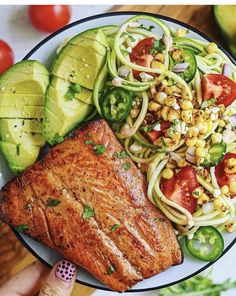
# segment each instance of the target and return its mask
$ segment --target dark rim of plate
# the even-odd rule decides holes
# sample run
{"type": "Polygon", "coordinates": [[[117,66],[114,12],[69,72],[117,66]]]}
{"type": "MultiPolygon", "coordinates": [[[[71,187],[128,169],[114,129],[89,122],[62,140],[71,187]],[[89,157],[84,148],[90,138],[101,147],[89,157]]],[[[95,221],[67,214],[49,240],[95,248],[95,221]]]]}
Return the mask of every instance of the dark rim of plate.
{"type": "MultiPolygon", "coordinates": [[[[50,35],[43,40],[30,51],[23,59],[24,60],[28,59],[41,47],[47,42],[62,32],[70,28],[86,22],[91,20],[104,18],[112,16],[116,16],[133,15],[149,15],[154,17],[159,18],[165,21],[169,21],[181,26],[182,26],[199,35],[210,42],[215,42],[218,46],[228,57],[235,65],[236,63],[233,57],[220,45],[211,38],[206,35],[193,27],[185,23],[169,17],[157,14],[145,12],[133,11],[123,11],[119,12],[110,12],[96,15],[85,18],[74,22],[66,26],[50,35]]],[[[216,260],[208,263],[204,266],[195,272],[181,279],[164,285],[141,289],[134,289],[126,291],[130,293],[135,292],[143,292],[148,291],[155,290],[171,286],[177,284],[194,276],[200,273],[208,268],[212,265],[231,249],[231,248],[236,242],[236,236],[235,238],[216,260]]],[[[52,268],[52,266],[37,254],[25,241],[21,235],[17,231],[13,229],[16,236],[26,248],[31,253],[40,261],[50,268],[52,268]]],[[[83,285],[93,288],[107,291],[111,291],[111,289],[101,286],[84,282],[77,279],[76,282],[83,285]]]]}

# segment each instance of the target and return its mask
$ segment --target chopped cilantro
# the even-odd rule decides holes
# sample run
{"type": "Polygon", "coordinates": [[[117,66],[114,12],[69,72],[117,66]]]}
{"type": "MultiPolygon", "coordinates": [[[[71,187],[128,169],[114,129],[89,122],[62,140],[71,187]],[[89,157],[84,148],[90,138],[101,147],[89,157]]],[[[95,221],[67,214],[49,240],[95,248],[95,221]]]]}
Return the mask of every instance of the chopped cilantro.
{"type": "Polygon", "coordinates": [[[74,98],[74,93],[70,88],[65,95],[66,98],[70,100],[73,100],[74,98]]]}
{"type": "Polygon", "coordinates": [[[47,202],[47,206],[54,207],[58,206],[61,202],[60,200],[56,199],[49,198],[47,202]]]}
{"type": "Polygon", "coordinates": [[[154,43],[153,47],[150,52],[150,54],[154,55],[159,51],[163,51],[165,48],[165,46],[162,40],[155,40],[154,43]]]}
{"type": "Polygon", "coordinates": [[[111,232],[113,232],[117,230],[120,226],[119,224],[114,224],[111,228],[111,232]]]}
{"type": "Polygon", "coordinates": [[[88,205],[85,205],[83,209],[83,216],[82,214],[83,219],[87,219],[93,217],[94,217],[94,209],[88,205]]]}
{"type": "Polygon", "coordinates": [[[20,155],[20,151],[21,143],[18,143],[16,146],[16,152],[18,156],[20,155]]]}
{"type": "Polygon", "coordinates": [[[23,231],[27,231],[28,230],[28,226],[25,224],[21,224],[17,226],[16,225],[15,230],[22,232],[23,231]]]}
{"type": "Polygon", "coordinates": [[[167,148],[168,146],[163,137],[161,137],[162,144],[164,148],[167,148]]]}
{"type": "Polygon", "coordinates": [[[112,265],[110,265],[107,271],[107,274],[110,275],[116,271],[114,266],[112,265]]]}
{"type": "Polygon", "coordinates": [[[60,135],[57,133],[54,135],[53,142],[54,146],[55,144],[59,144],[59,143],[63,142],[64,138],[64,137],[60,135]]]}
{"type": "Polygon", "coordinates": [[[129,51],[125,49],[121,49],[121,51],[124,56],[127,56],[131,53],[129,51]]]}
{"type": "Polygon", "coordinates": [[[130,33],[126,32],[125,34],[128,36],[131,41],[131,42],[135,42],[135,39],[130,33]]]}
{"type": "Polygon", "coordinates": [[[150,25],[149,27],[145,27],[142,23],[140,26],[140,28],[147,30],[151,32],[155,27],[156,26],[150,25]]]}
{"type": "Polygon", "coordinates": [[[104,144],[100,144],[102,145],[94,145],[93,147],[93,151],[96,153],[94,154],[101,155],[105,152],[106,148],[104,144]]]}
{"type": "Polygon", "coordinates": [[[78,84],[71,84],[70,89],[75,93],[80,93],[81,91],[81,85],[77,83],[78,84]]]}
{"type": "Polygon", "coordinates": [[[176,127],[179,123],[179,121],[180,120],[176,119],[172,122],[172,124],[169,130],[169,134],[171,138],[173,137],[175,132],[176,132],[176,127]]]}
{"type": "Polygon", "coordinates": [[[154,222],[158,222],[162,223],[166,221],[162,218],[157,218],[159,217],[155,218],[154,217],[154,222]]]}
{"type": "Polygon", "coordinates": [[[130,169],[131,165],[131,163],[124,163],[122,166],[122,168],[126,170],[130,169]]]}
{"type": "Polygon", "coordinates": [[[214,104],[217,100],[218,99],[213,98],[212,99],[206,100],[202,103],[200,108],[203,109],[204,109],[214,104]]]}
{"type": "Polygon", "coordinates": [[[122,159],[128,157],[129,157],[129,156],[125,150],[123,150],[121,151],[117,153],[116,152],[116,157],[120,159],[122,159]]]}
{"type": "Polygon", "coordinates": [[[84,143],[85,145],[89,145],[93,144],[93,141],[91,140],[85,140],[84,143]]]}

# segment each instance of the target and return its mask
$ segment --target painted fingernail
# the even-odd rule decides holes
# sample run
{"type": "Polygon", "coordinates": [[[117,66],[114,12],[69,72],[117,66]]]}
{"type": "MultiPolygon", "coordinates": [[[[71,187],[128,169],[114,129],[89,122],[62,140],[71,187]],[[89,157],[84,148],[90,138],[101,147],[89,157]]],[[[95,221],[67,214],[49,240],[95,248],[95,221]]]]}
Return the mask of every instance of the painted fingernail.
{"type": "Polygon", "coordinates": [[[60,279],[65,282],[70,283],[76,272],[76,269],[74,264],[66,260],[63,260],[59,262],[57,267],[56,270],[56,277],[60,279]]]}

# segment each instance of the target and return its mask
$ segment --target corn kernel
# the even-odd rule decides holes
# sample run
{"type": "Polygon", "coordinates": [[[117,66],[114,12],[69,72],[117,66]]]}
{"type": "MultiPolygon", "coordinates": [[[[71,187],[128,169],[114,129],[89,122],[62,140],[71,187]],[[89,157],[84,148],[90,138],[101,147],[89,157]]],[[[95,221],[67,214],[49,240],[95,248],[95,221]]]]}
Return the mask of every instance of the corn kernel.
{"type": "Polygon", "coordinates": [[[214,205],[216,209],[221,211],[222,208],[224,204],[223,203],[219,198],[215,198],[213,202],[214,205]]]}
{"type": "Polygon", "coordinates": [[[230,233],[232,233],[236,231],[236,222],[230,222],[226,224],[225,227],[226,231],[230,233]]]}
{"type": "Polygon", "coordinates": [[[176,36],[179,37],[185,37],[188,32],[188,29],[180,28],[179,27],[176,31],[176,36]]]}
{"type": "Polygon", "coordinates": [[[154,59],[159,61],[163,63],[164,63],[164,55],[161,53],[157,53],[154,57],[154,59]]]}
{"type": "Polygon", "coordinates": [[[163,107],[161,114],[162,117],[166,122],[168,119],[169,108],[165,106],[166,107],[163,107]]]}
{"type": "Polygon", "coordinates": [[[219,127],[225,127],[226,124],[224,120],[219,120],[219,127]]]}
{"type": "Polygon", "coordinates": [[[191,147],[195,145],[197,141],[197,138],[195,137],[190,138],[192,137],[186,139],[186,146],[191,147]]]}
{"type": "Polygon", "coordinates": [[[224,169],[227,174],[232,174],[236,173],[236,159],[234,158],[230,158],[225,161],[225,165],[224,169]]]}
{"type": "Polygon", "coordinates": [[[227,194],[229,191],[229,187],[226,185],[225,185],[221,187],[221,193],[223,194],[227,194]]]}
{"type": "Polygon", "coordinates": [[[172,122],[177,119],[179,119],[180,116],[178,112],[174,110],[170,110],[168,114],[168,121],[172,122]]]}
{"type": "Polygon", "coordinates": [[[156,60],[153,60],[151,64],[151,67],[154,68],[161,69],[165,69],[165,65],[162,63],[156,60]]]}
{"type": "Polygon", "coordinates": [[[162,173],[162,177],[165,179],[171,179],[174,175],[174,173],[172,169],[168,168],[167,168],[163,170],[162,173]]]}
{"type": "Polygon", "coordinates": [[[161,107],[160,105],[153,101],[152,100],[149,104],[149,110],[151,111],[155,111],[155,112],[159,110],[161,107]]]}
{"type": "Polygon", "coordinates": [[[193,105],[191,101],[187,100],[183,100],[180,104],[181,108],[184,110],[193,109],[193,105]]]}
{"type": "Polygon", "coordinates": [[[198,204],[201,205],[205,204],[205,203],[209,202],[210,198],[207,194],[203,193],[199,196],[199,197],[197,201],[198,204]]]}
{"type": "Polygon", "coordinates": [[[136,118],[138,115],[140,111],[138,108],[132,108],[130,112],[131,119],[132,118],[136,118]]]}
{"type": "Polygon", "coordinates": [[[206,122],[202,122],[198,127],[201,134],[206,134],[208,131],[208,123],[206,122]]]}
{"type": "Polygon", "coordinates": [[[182,50],[180,49],[175,50],[172,54],[172,58],[176,61],[181,61],[182,57],[182,50]]]}
{"type": "Polygon", "coordinates": [[[177,163],[178,167],[181,168],[186,166],[187,164],[187,162],[185,160],[181,159],[182,160],[178,160],[177,163]]]}
{"type": "Polygon", "coordinates": [[[207,153],[207,149],[203,148],[197,147],[195,151],[196,156],[199,157],[205,157],[207,153]]]}
{"type": "Polygon", "coordinates": [[[169,107],[171,107],[175,105],[176,103],[176,99],[174,97],[170,96],[168,96],[165,100],[165,105],[169,107]]]}
{"type": "Polygon", "coordinates": [[[185,100],[189,100],[190,99],[186,89],[184,88],[183,88],[181,93],[181,97],[185,100]]]}
{"type": "Polygon", "coordinates": [[[216,52],[218,48],[216,44],[212,42],[208,44],[206,48],[206,51],[210,54],[211,54],[216,52]]]}
{"type": "Polygon", "coordinates": [[[215,144],[221,143],[222,139],[222,134],[218,133],[214,133],[211,135],[211,139],[214,145],[215,144]]]}
{"type": "Polygon", "coordinates": [[[198,128],[194,127],[191,127],[188,131],[188,136],[190,137],[194,137],[198,136],[199,132],[198,128]]]}
{"type": "Polygon", "coordinates": [[[236,182],[234,181],[232,182],[231,182],[229,187],[230,193],[236,193],[236,182]]]}
{"type": "Polygon", "coordinates": [[[207,132],[210,132],[212,130],[213,126],[213,122],[209,119],[207,121],[206,119],[207,128],[207,132]]]}
{"type": "Polygon", "coordinates": [[[181,117],[184,122],[187,123],[191,123],[192,119],[192,110],[183,110],[181,113],[181,117]]]}
{"type": "Polygon", "coordinates": [[[206,144],[206,141],[202,139],[198,139],[195,146],[200,148],[204,148],[206,144]]]}
{"type": "Polygon", "coordinates": [[[154,100],[158,102],[159,104],[164,105],[165,100],[167,97],[167,95],[163,92],[157,92],[154,97],[154,100]]]}
{"type": "Polygon", "coordinates": [[[200,194],[203,194],[203,189],[201,187],[197,187],[192,193],[192,194],[194,198],[198,198],[202,195],[200,194]]]}

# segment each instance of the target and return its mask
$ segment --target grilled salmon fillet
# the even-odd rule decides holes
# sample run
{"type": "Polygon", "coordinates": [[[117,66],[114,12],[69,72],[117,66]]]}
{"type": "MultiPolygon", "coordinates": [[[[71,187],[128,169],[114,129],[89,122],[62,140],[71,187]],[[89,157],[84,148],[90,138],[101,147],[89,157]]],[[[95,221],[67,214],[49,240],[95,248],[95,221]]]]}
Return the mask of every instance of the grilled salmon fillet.
{"type": "Polygon", "coordinates": [[[145,178],[130,158],[126,156],[124,149],[115,137],[107,123],[103,120],[96,120],[75,131],[71,137],[51,149],[44,158],[27,169],[19,176],[10,181],[0,192],[0,219],[14,227],[22,228],[26,234],[63,254],[68,259],[87,270],[112,290],[119,291],[125,291],[141,280],[157,274],[173,265],[181,264],[182,260],[182,253],[170,221],[146,198],[147,185],[145,178]]]}

